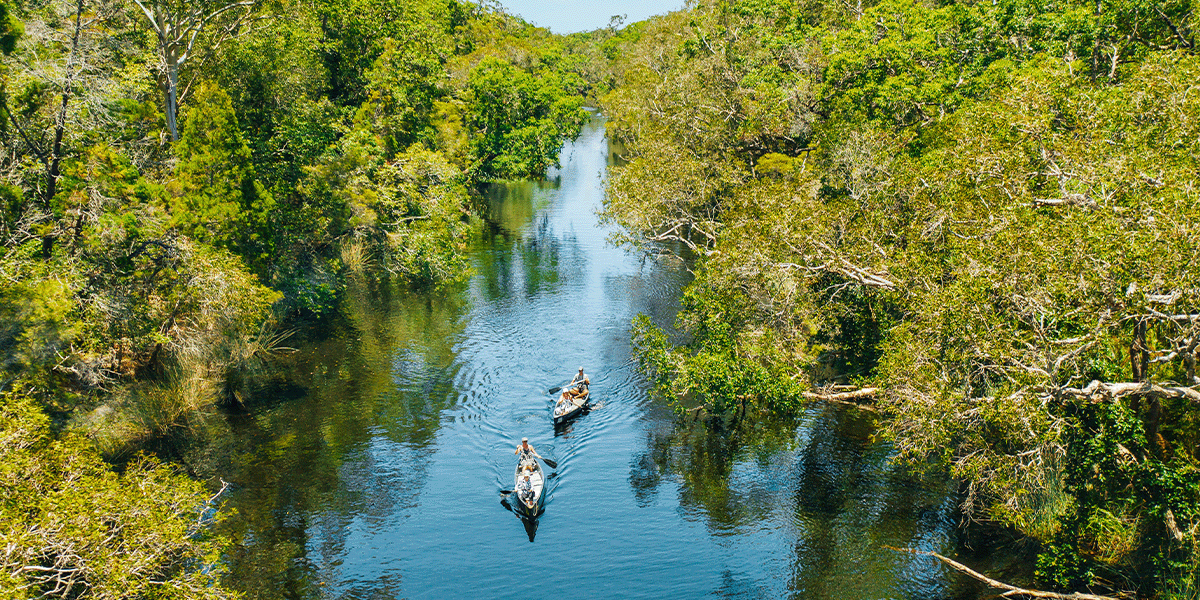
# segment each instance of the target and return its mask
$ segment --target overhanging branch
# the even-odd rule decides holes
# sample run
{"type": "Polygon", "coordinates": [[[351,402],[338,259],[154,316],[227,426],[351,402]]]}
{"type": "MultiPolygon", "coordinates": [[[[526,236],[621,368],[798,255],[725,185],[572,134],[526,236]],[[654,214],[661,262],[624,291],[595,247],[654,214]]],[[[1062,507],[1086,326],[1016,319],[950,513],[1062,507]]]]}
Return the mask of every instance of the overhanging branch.
{"type": "Polygon", "coordinates": [[[992,588],[1006,590],[999,596],[1004,597],[1023,597],[1042,598],[1054,600],[1118,600],[1135,597],[1133,594],[1123,592],[1117,597],[1075,592],[1068,594],[1021,588],[992,579],[958,562],[934,552],[918,550],[909,548],[899,548],[888,546],[883,546],[890,550],[935,558],[954,569],[984,583],[992,588]]]}
{"type": "Polygon", "coordinates": [[[1134,395],[1154,399],[1176,399],[1183,398],[1200,403],[1200,393],[1195,388],[1179,386],[1162,386],[1147,382],[1104,383],[1094,380],[1083,388],[1074,388],[1064,387],[1057,389],[1060,395],[1077,399],[1093,401],[1105,398],[1117,399],[1134,395]]]}

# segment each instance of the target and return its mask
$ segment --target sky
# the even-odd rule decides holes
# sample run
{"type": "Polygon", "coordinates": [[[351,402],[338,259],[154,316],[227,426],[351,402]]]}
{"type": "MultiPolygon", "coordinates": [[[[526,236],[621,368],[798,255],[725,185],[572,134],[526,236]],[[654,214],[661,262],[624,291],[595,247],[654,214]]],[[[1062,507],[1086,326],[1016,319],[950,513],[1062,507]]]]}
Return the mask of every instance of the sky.
{"type": "Polygon", "coordinates": [[[519,15],[527,21],[561,34],[594,30],[608,26],[611,17],[615,15],[627,15],[626,24],[642,20],[654,15],[664,14],[683,7],[686,0],[501,0],[501,4],[511,13],[519,15]]]}

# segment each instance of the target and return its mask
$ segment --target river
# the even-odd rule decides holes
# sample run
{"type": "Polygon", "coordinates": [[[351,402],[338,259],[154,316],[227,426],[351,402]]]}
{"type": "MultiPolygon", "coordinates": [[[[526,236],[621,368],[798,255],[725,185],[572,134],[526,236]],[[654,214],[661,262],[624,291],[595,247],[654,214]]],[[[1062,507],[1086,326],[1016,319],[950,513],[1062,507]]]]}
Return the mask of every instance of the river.
{"type": "Polygon", "coordinates": [[[469,253],[474,272],[467,284],[447,291],[414,294],[380,283],[352,282],[333,324],[296,352],[292,381],[244,414],[223,416],[208,438],[219,440],[187,450],[185,459],[199,471],[214,472],[232,484],[219,531],[235,540],[227,582],[251,599],[676,598],[934,599],[979,597],[979,585],[927,558],[889,551],[885,546],[912,547],[960,556],[974,565],[989,564],[988,550],[964,546],[951,481],[912,476],[890,462],[890,446],[873,440],[871,423],[857,412],[817,404],[798,417],[731,434],[714,434],[675,418],[663,401],[651,398],[630,357],[629,322],[640,312],[670,326],[689,273],[678,260],[647,260],[609,245],[595,211],[601,206],[603,177],[613,157],[597,115],[544,181],[496,185],[490,189],[485,233],[469,253]],[[533,528],[504,508],[499,490],[512,487],[513,450],[522,436],[560,465],[548,483],[545,513],[533,528]],[[555,435],[548,388],[563,384],[582,365],[590,376],[596,409],[555,435]]]}

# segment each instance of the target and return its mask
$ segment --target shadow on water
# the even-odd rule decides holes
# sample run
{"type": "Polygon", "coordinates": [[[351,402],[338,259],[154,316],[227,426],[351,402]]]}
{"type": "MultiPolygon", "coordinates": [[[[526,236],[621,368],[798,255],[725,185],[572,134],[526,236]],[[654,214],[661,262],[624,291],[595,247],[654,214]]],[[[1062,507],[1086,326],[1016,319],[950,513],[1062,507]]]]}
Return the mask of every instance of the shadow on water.
{"type": "Polygon", "coordinates": [[[887,547],[907,547],[953,555],[964,550],[991,572],[1003,572],[1019,582],[1028,577],[1028,564],[1012,552],[996,553],[996,532],[980,528],[982,546],[974,550],[965,548],[953,481],[914,474],[893,462],[890,445],[872,440],[875,424],[868,414],[838,407],[813,406],[798,418],[767,419],[719,430],[691,421],[680,421],[676,427],[648,434],[644,450],[632,458],[627,482],[639,507],[657,504],[663,486],[677,484],[680,509],[692,519],[703,522],[712,536],[734,540],[739,548],[765,536],[781,546],[766,555],[787,552],[785,587],[764,587],[753,571],[724,570],[714,596],[724,598],[867,598],[960,599],[979,598],[986,588],[966,576],[950,575],[942,565],[926,558],[888,551],[887,547]]]}
{"type": "Polygon", "coordinates": [[[500,502],[503,507],[517,516],[522,523],[530,543],[534,542],[540,517],[546,511],[542,508],[537,517],[531,518],[521,515],[508,501],[506,494],[500,502]]]}
{"type": "Polygon", "coordinates": [[[979,596],[977,585],[922,557],[892,553],[883,546],[912,547],[963,557],[994,572],[1007,568],[983,538],[970,550],[960,532],[953,482],[911,475],[891,462],[892,448],[871,439],[872,423],[856,412],[817,405],[792,419],[767,419],[715,432],[678,419],[663,402],[646,396],[647,383],[632,364],[629,323],[640,312],[669,328],[690,275],[679,259],[644,260],[607,245],[595,212],[602,199],[602,179],[612,154],[598,118],[565,150],[555,182],[496,184],[488,189],[485,225],[469,256],[474,274],[463,287],[442,292],[412,292],[381,282],[349,282],[338,314],[292,356],[286,385],[242,414],[219,414],[207,420],[197,442],[178,451],[196,473],[232,482],[219,533],[234,541],[226,581],[248,600],[510,597],[528,585],[529,563],[559,567],[539,574],[536,597],[627,598],[965,599],[979,596]],[[513,449],[523,436],[559,465],[547,479],[545,492],[555,506],[518,527],[494,505],[496,490],[512,485],[513,449]],[[547,390],[567,379],[583,364],[603,398],[589,413],[555,429],[547,390]]]}

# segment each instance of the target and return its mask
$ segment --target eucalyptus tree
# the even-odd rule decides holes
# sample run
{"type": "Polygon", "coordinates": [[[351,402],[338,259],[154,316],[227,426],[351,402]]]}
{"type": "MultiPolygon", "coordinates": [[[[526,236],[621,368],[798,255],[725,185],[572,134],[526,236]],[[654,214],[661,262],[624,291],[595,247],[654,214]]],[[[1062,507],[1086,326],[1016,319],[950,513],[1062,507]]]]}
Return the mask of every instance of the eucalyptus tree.
{"type": "Polygon", "coordinates": [[[178,107],[189,86],[180,89],[180,70],[200,53],[216,50],[227,39],[245,31],[256,6],[256,0],[133,0],[156,35],[158,64],[156,66],[161,74],[160,87],[163,94],[167,126],[172,141],[179,140],[178,107]]]}
{"type": "Polygon", "coordinates": [[[0,541],[6,550],[0,556],[0,595],[15,600],[38,598],[116,600],[135,598],[183,598],[221,600],[237,598],[237,593],[221,587],[219,578],[224,569],[219,553],[229,542],[212,534],[209,527],[223,517],[217,511],[219,493],[208,494],[203,485],[170,466],[145,456],[134,459],[119,474],[106,465],[87,439],[77,434],[54,436],[51,421],[28,396],[10,390],[0,396],[0,541]]]}
{"type": "Polygon", "coordinates": [[[1011,526],[1042,544],[1037,573],[1043,582],[1062,589],[1135,589],[1143,595],[1195,597],[1200,559],[1200,479],[1194,423],[1199,419],[1200,238],[1195,181],[1200,106],[1191,92],[1197,76],[1191,3],[1065,3],[1034,12],[1021,0],[969,5],[880,1],[843,18],[810,4],[798,22],[787,3],[749,0],[697,5],[691,13],[655,19],[624,54],[620,84],[603,100],[613,133],[626,143],[628,160],[607,183],[605,218],[624,227],[618,239],[651,249],[665,241],[698,252],[697,281],[686,291],[677,325],[691,334],[686,344],[674,347],[665,333],[639,318],[633,336],[643,366],[680,409],[700,405],[717,414],[754,415],[745,406],[794,411],[809,388],[829,382],[862,384],[901,460],[944,468],[964,483],[966,515],[1011,526]]]}

